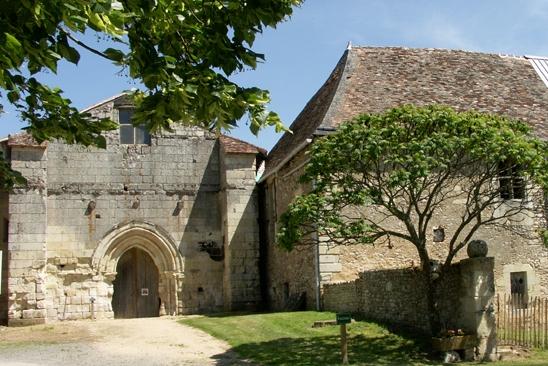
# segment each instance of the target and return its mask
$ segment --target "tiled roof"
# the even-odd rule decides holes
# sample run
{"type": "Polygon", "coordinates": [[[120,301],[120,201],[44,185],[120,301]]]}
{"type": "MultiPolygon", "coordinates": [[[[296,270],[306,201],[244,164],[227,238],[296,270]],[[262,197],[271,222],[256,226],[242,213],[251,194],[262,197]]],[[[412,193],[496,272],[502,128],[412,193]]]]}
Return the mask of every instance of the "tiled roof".
{"type": "Polygon", "coordinates": [[[43,141],[42,143],[38,143],[29,133],[25,132],[20,132],[15,134],[8,136],[7,141],[8,146],[18,146],[35,147],[39,147],[43,148],[47,147],[47,141],[43,141]]]}
{"type": "Polygon", "coordinates": [[[290,127],[294,134],[285,133],[267,157],[266,176],[275,169],[293,149],[320,129],[331,129],[361,113],[378,113],[403,104],[425,105],[434,103],[448,105],[458,110],[473,109],[484,112],[496,113],[520,119],[530,124],[540,138],[548,139],[548,89],[527,57],[511,57],[473,52],[432,49],[384,48],[354,47],[346,51],[327,81],[311,99],[290,127]]]}
{"type": "Polygon", "coordinates": [[[266,156],[267,151],[264,149],[239,139],[230,136],[224,135],[219,136],[219,140],[223,146],[225,153],[239,153],[260,154],[266,156]]]}

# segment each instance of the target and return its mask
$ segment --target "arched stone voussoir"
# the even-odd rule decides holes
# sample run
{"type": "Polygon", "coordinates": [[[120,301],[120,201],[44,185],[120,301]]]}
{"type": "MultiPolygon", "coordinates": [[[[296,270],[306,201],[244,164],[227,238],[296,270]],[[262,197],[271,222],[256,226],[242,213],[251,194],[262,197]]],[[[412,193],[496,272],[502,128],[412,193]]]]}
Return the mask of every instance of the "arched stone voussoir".
{"type": "Polygon", "coordinates": [[[160,226],[148,222],[140,221],[132,221],[114,226],[102,239],[94,252],[92,259],[92,266],[100,274],[115,273],[118,260],[127,250],[136,247],[146,251],[153,259],[160,272],[182,273],[183,269],[183,262],[181,256],[178,251],[175,242],[169,233],[160,226]]]}

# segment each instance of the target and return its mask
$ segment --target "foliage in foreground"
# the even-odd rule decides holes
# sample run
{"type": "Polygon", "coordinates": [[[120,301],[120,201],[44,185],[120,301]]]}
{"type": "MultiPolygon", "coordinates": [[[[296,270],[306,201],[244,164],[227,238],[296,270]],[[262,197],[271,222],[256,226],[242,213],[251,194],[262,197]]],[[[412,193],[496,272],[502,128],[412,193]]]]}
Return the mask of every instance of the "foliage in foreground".
{"type": "Polygon", "coordinates": [[[241,117],[248,114],[250,130],[255,133],[264,126],[274,126],[278,131],[284,128],[278,115],[265,107],[270,100],[268,91],[253,87],[241,87],[228,79],[234,73],[254,68],[265,56],[252,50],[256,35],[269,27],[273,27],[291,15],[294,7],[300,4],[301,0],[253,1],[231,0],[227,1],[165,0],[152,1],[132,0],[70,0],[58,1],[36,0],[16,1],[1,1],[0,22],[0,94],[17,108],[33,136],[39,141],[57,138],[86,145],[105,146],[105,141],[100,133],[116,127],[109,119],[93,119],[87,114],[80,114],[61,90],[41,83],[37,74],[43,71],[57,73],[57,64],[61,59],[78,65],[81,50],[109,60],[116,65],[130,77],[143,83],[147,90],[133,93],[137,109],[134,120],[135,124],[144,124],[152,131],[169,127],[173,121],[219,130],[232,128],[241,117]],[[81,35],[96,32],[99,44],[92,46],[81,41],[81,35]],[[104,39],[110,41],[106,47],[104,39]]]}

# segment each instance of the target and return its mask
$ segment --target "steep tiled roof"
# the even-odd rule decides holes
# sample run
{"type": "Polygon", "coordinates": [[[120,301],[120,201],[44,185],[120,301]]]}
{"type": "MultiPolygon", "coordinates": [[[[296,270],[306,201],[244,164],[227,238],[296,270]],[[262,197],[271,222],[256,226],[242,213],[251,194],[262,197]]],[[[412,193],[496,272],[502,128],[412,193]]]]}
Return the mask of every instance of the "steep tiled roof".
{"type": "Polygon", "coordinates": [[[291,125],[290,129],[292,133],[286,132],[269,153],[265,173],[267,173],[282,162],[286,155],[290,153],[295,147],[310,137],[322,122],[331,104],[343,75],[347,61],[348,51],[346,51],[329,77],[323,85],[310,100],[291,125]]]}
{"type": "Polygon", "coordinates": [[[42,143],[38,143],[29,133],[25,132],[21,132],[8,136],[7,141],[8,146],[15,146],[38,147],[43,148],[47,147],[47,141],[43,141],[42,143]]]}
{"type": "Polygon", "coordinates": [[[435,103],[448,105],[458,110],[474,109],[480,111],[501,114],[528,122],[541,138],[548,139],[548,89],[527,57],[509,57],[493,54],[450,50],[430,49],[384,48],[355,47],[346,51],[328,80],[312,98],[291,126],[294,134],[286,133],[272,150],[267,159],[266,176],[275,169],[293,149],[319,130],[336,128],[339,124],[361,113],[376,113],[404,104],[426,105],[435,103]]]}
{"type": "Polygon", "coordinates": [[[223,146],[225,153],[239,153],[260,154],[266,156],[267,151],[264,149],[239,139],[230,136],[224,135],[219,136],[219,140],[223,146]]]}

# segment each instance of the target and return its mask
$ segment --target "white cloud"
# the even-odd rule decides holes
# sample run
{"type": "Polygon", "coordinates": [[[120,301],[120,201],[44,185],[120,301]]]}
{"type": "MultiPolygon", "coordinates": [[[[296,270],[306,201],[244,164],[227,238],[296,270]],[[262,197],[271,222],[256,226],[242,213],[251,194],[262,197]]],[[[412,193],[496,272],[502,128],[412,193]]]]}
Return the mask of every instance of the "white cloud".
{"type": "Polygon", "coordinates": [[[414,27],[410,27],[405,30],[400,30],[404,33],[404,37],[411,41],[426,43],[425,46],[430,47],[448,48],[470,50],[479,50],[479,46],[467,35],[465,30],[453,24],[447,19],[440,16],[430,18],[429,20],[416,24],[415,22],[414,27]]]}

